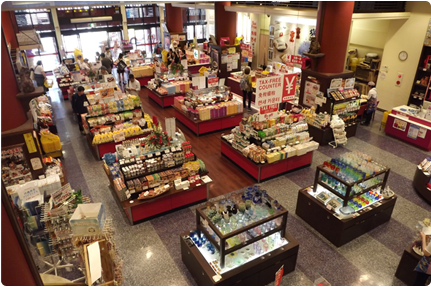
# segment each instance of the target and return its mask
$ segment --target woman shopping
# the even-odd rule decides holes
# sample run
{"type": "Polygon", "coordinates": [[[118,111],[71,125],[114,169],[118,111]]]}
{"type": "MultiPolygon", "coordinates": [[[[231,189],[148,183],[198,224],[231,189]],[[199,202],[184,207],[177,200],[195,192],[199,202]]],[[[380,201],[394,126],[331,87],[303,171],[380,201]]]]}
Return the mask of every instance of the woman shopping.
{"type": "Polygon", "coordinates": [[[42,63],[43,62],[39,60],[38,62],[37,60],[37,65],[34,70],[34,77],[37,84],[37,86],[43,87],[45,93],[47,90],[47,89],[44,84],[46,79],[46,75],[43,68],[42,63]]]}
{"type": "Polygon", "coordinates": [[[124,73],[127,66],[127,65],[123,59],[123,55],[124,54],[120,53],[116,64],[117,66],[117,70],[119,77],[119,82],[125,84],[126,84],[125,78],[124,77],[124,73]]]}
{"type": "Polygon", "coordinates": [[[250,73],[251,71],[249,67],[244,68],[244,75],[240,82],[240,87],[243,92],[243,105],[244,111],[246,108],[246,103],[248,97],[248,110],[251,111],[251,105],[253,89],[252,88],[252,81],[250,73]]]}

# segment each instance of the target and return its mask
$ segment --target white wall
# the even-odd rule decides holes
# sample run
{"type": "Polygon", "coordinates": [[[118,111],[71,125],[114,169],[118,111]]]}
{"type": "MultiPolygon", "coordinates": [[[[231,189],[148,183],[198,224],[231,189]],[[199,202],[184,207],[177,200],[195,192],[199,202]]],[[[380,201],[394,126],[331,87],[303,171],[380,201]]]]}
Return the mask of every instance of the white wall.
{"type": "Polygon", "coordinates": [[[391,109],[394,107],[407,104],[413,83],[422,49],[428,23],[431,17],[431,5],[425,1],[406,2],[406,12],[411,12],[410,18],[406,21],[390,21],[381,65],[380,67],[388,66],[388,72],[385,79],[379,77],[377,84],[378,98],[380,102],[378,107],[387,110],[391,109]],[[404,73],[404,78],[400,87],[395,86],[398,72],[404,73]],[[405,61],[399,61],[398,54],[402,51],[408,52],[408,59],[405,61]]]}

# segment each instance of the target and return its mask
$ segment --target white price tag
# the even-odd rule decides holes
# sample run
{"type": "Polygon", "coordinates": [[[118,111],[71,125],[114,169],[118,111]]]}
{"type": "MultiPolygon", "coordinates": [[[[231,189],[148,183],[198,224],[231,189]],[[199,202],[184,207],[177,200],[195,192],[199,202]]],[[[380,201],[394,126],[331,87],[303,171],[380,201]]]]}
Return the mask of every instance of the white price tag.
{"type": "Polygon", "coordinates": [[[188,190],[190,188],[187,187],[185,188],[182,189],[184,190],[188,190]]]}
{"type": "Polygon", "coordinates": [[[200,183],[195,186],[200,186],[201,184],[200,183]]]}

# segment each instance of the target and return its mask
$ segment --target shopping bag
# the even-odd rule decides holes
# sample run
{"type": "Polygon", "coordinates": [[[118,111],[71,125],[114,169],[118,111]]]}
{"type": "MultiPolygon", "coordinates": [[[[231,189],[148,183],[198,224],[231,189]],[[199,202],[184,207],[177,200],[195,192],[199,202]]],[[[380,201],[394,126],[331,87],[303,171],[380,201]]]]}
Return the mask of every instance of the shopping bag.
{"type": "Polygon", "coordinates": [[[430,258],[426,256],[422,256],[422,257],[415,268],[414,271],[424,273],[431,275],[430,260],[430,258]]]}

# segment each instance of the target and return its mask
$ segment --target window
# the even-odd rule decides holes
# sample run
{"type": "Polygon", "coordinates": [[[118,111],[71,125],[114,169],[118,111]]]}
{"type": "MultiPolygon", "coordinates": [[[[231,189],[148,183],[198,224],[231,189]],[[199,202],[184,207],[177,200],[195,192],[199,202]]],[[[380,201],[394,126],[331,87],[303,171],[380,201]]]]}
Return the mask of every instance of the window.
{"type": "Polygon", "coordinates": [[[131,18],[142,18],[142,11],[140,7],[138,8],[126,8],[126,16],[128,19],[131,18]]]}
{"type": "Polygon", "coordinates": [[[15,15],[16,17],[17,24],[19,27],[26,26],[30,26],[32,25],[31,16],[30,14],[17,14],[15,15]]]}
{"type": "Polygon", "coordinates": [[[248,14],[246,13],[238,13],[237,16],[237,37],[242,36],[244,37],[244,42],[250,42],[251,30],[251,20],[248,14]]]}
{"type": "MultiPolygon", "coordinates": [[[[203,42],[205,38],[209,38],[209,34],[207,30],[206,13],[206,9],[200,9],[188,8],[184,11],[183,18],[183,31],[187,33],[187,40],[192,40],[195,36],[199,42],[203,42]]],[[[214,10],[209,10],[212,11],[214,10]]]]}

